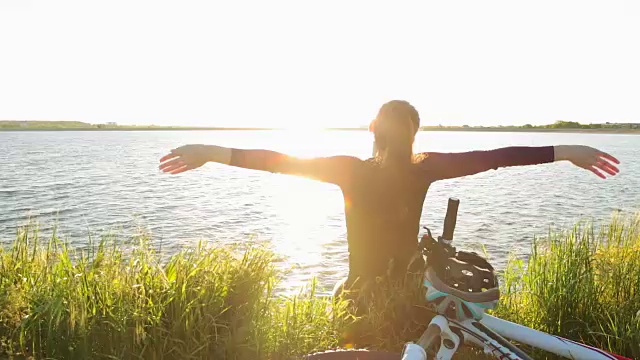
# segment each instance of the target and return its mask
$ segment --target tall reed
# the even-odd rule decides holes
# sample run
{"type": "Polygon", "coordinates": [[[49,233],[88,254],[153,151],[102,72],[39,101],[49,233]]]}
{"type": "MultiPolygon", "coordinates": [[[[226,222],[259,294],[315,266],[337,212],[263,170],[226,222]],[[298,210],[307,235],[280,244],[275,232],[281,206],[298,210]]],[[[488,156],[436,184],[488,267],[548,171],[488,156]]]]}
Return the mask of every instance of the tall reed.
{"type": "Polygon", "coordinates": [[[343,324],[348,320],[345,303],[332,304],[330,299],[316,296],[315,283],[298,295],[284,298],[272,294],[279,276],[275,268],[273,254],[264,249],[254,248],[242,252],[227,248],[200,245],[172,256],[166,264],[159,264],[159,255],[150,247],[148,237],[140,236],[126,242],[106,237],[92,250],[76,251],[55,236],[43,243],[39,238],[37,228],[28,226],[20,230],[12,246],[0,254],[0,354],[20,354],[40,359],[116,359],[286,359],[292,354],[309,352],[337,346],[343,324]]]}
{"type": "MultiPolygon", "coordinates": [[[[164,260],[144,234],[125,240],[107,236],[85,249],[71,247],[55,235],[43,241],[36,226],[28,225],[19,229],[14,242],[0,251],[0,357],[52,359],[294,359],[301,354],[342,346],[359,346],[398,351],[404,342],[417,339],[433,314],[425,307],[418,279],[408,278],[403,285],[391,285],[382,281],[377,284],[377,296],[369,299],[366,307],[349,307],[348,303],[317,295],[315,281],[295,296],[282,296],[273,292],[283,275],[277,270],[275,254],[263,248],[255,247],[244,250],[224,246],[212,247],[202,243],[182,251],[164,260]]],[[[640,358],[640,218],[616,218],[600,227],[582,223],[567,231],[553,232],[543,239],[536,238],[528,261],[512,258],[501,277],[503,297],[495,314],[506,319],[634,358],[640,358]]],[[[470,358],[468,350],[461,358],[470,358]]]]}
{"type": "Polygon", "coordinates": [[[640,358],[640,217],[624,217],[614,216],[611,221],[598,227],[590,223],[580,223],[569,230],[550,233],[547,238],[534,241],[528,262],[513,259],[509,262],[503,277],[503,294],[497,314],[504,318],[550,333],[586,343],[633,358],[640,358]]]}

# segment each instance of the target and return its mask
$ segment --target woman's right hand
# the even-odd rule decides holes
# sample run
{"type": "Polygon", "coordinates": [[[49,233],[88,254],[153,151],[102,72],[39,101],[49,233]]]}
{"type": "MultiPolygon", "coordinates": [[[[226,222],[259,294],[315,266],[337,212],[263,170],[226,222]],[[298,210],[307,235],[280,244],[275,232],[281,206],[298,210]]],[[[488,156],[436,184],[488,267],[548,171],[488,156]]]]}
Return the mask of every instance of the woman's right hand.
{"type": "Polygon", "coordinates": [[[192,144],[179,147],[171,150],[171,152],[160,159],[161,164],[159,167],[160,170],[166,173],[176,174],[201,167],[208,162],[215,162],[229,164],[231,157],[231,149],[217,146],[209,145],[192,144]]]}
{"type": "Polygon", "coordinates": [[[601,178],[606,179],[606,176],[602,173],[604,172],[614,177],[620,170],[613,164],[620,164],[620,161],[610,154],[588,146],[578,145],[562,145],[554,147],[555,157],[555,161],[567,160],[577,166],[590,171],[601,178]]]}

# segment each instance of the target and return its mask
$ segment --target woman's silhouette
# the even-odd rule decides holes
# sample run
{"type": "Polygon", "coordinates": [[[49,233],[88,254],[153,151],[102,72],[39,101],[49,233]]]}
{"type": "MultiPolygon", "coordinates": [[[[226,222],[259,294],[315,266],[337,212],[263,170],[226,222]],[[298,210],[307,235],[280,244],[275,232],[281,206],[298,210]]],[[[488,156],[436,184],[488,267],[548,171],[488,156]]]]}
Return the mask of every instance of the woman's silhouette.
{"type": "Polygon", "coordinates": [[[601,177],[617,174],[619,161],[607,153],[587,146],[567,145],[536,147],[508,147],[487,151],[476,151],[457,153],[437,153],[433,152],[414,154],[412,150],[414,139],[420,125],[419,115],[415,108],[406,101],[395,100],[384,104],[370,127],[375,139],[373,157],[365,160],[349,156],[338,156],[308,159],[300,159],[273,151],[235,149],[209,145],[186,145],[173,150],[162,158],[160,168],[164,172],[175,174],[198,168],[208,162],[215,162],[250,169],[303,176],[334,184],[341,188],[344,198],[349,256],[349,272],[345,285],[351,287],[359,277],[359,284],[384,274],[401,275],[406,270],[411,258],[416,252],[420,218],[424,199],[430,184],[439,180],[460,177],[502,167],[519,166],[548,163],[556,161],[568,161],[601,177]]]}

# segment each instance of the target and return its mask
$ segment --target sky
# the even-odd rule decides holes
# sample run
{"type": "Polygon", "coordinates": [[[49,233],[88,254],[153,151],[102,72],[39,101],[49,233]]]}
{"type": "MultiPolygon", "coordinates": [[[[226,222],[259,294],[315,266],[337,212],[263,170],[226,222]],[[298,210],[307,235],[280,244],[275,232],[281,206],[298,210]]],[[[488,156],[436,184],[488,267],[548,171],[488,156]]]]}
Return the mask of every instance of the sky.
{"type": "Polygon", "coordinates": [[[327,127],[366,126],[386,100],[407,99],[419,110],[423,125],[458,125],[545,124],[560,120],[591,122],[640,122],[640,2],[633,0],[445,1],[267,0],[201,1],[127,0],[0,0],[0,120],[69,120],[102,123],[202,126],[327,127]]]}

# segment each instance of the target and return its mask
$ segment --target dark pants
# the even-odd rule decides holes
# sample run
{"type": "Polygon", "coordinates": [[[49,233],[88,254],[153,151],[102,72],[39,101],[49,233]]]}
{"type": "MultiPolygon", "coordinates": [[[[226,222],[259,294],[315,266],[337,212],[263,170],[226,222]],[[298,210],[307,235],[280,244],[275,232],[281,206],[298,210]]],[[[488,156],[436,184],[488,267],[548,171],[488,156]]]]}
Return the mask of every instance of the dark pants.
{"type": "Polygon", "coordinates": [[[404,342],[408,339],[419,338],[428,325],[434,315],[433,311],[427,306],[422,285],[422,280],[424,265],[422,257],[418,257],[405,266],[403,271],[390,272],[383,276],[354,276],[353,274],[337,282],[333,292],[335,299],[348,300],[351,313],[360,319],[347,331],[348,335],[343,341],[348,344],[358,344],[362,346],[395,346],[404,342]]]}
{"type": "Polygon", "coordinates": [[[421,253],[416,252],[411,258],[394,265],[390,265],[387,271],[387,274],[353,274],[351,273],[346,277],[336,283],[333,290],[334,297],[338,297],[344,294],[345,290],[353,291],[357,291],[369,288],[377,282],[377,278],[383,277],[393,281],[397,281],[401,280],[407,276],[422,276],[425,263],[421,253]]]}

